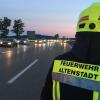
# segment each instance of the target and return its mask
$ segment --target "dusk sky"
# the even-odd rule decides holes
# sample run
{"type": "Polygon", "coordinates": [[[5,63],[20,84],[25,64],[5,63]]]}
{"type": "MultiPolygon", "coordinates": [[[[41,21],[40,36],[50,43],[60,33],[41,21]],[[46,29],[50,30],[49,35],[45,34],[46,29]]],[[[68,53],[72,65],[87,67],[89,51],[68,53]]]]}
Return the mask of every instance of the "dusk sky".
{"type": "Polygon", "coordinates": [[[74,37],[76,29],[77,21],[78,21],[78,17],[81,11],[89,6],[94,2],[99,2],[100,0],[0,0],[0,14],[1,20],[3,17],[7,17],[10,18],[13,22],[13,20],[21,18],[25,24],[25,31],[30,30],[35,30],[37,33],[42,34],[53,35],[57,33],[61,35],[59,36],[74,37]]]}

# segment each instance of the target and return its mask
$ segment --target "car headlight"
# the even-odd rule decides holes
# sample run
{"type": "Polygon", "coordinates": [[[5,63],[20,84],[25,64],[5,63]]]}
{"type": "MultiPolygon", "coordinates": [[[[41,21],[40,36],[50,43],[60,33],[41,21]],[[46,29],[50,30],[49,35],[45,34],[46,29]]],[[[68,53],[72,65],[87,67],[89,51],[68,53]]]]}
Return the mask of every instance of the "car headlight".
{"type": "Polygon", "coordinates": [[[17,40],[17,44],[18,43],[21,41],[17,40]]]}
{"type": "Polygon", "coordinates": [[[8,42],[8,45],[11,45],[11,42],[8,42]]]}
{"type": "Polygon", "coordinates": [[[39,41],[39,43],[42,43],[42,41],[39,41]]]}
{"type": "Polygon", "coordinates": [[[26,41],[23,42],[26,43],[26,41]]]}
{"type": "Polygon", "coordinates": [[[39,41],[35,40],[35,44],[36,43],[39,41]]]}
{"type": "Polygon", "coordinates": [[[0,42],[0,44],[3,44],[3,42],[0,42]]]}

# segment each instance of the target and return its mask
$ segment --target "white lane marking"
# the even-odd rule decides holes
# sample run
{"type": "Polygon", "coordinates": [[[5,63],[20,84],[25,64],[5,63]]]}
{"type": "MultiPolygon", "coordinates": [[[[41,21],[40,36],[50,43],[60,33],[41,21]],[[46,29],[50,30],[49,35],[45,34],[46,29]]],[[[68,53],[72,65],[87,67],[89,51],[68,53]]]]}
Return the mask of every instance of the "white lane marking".
{"type": "Polygon", "coordinates": [[[35,63],[40,59],[37,59],[35,60],[29,65],[24,69],[12,78],[6,83],[11,84],[14,82],[23,74],[30,68],[34,65],[35,65],[35,63]]]}

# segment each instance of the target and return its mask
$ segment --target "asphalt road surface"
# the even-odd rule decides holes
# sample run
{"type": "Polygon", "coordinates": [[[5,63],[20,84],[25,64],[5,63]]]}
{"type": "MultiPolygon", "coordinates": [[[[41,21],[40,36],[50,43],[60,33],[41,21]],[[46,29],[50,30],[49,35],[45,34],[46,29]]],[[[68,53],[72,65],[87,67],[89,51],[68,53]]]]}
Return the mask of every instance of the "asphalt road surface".
{"type": "Polygon", "coordinates": [[[65,52],[70,50],[70,48],[68,44],[64,43],[65,44],[55,43],[37,44],[35,44],[31,43],[30,45],[26,46],[19,46],[16,48],[0,48],[0,100],[40,100],[40,96],[43,85],[44,85],[46,76],[54,58],[58,55],[62,54],[65,52]]]}

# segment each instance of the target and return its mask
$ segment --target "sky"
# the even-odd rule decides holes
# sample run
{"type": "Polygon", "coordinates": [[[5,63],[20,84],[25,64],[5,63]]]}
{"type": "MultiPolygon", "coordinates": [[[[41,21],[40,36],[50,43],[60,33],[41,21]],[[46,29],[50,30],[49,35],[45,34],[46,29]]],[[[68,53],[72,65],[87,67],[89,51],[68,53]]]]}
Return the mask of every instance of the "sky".
{"type": "Polygon", "coordinates": [[[0,18],[3,19],[3,17],[7,17],[12,20],[12,24],[13,26],[13,21],[17,19],[22,19],[25,25],[24,29],[26,30],[24,31],[36,31],[37,34],[50,35],[54,36],[52,35],[59,34],[61,36],[69,37],[73,37],[75,36],[77,23],[80,12],[82,11],[93,3],[96,2],[100,2],[100,0],[0,0],[0,18]]]}

